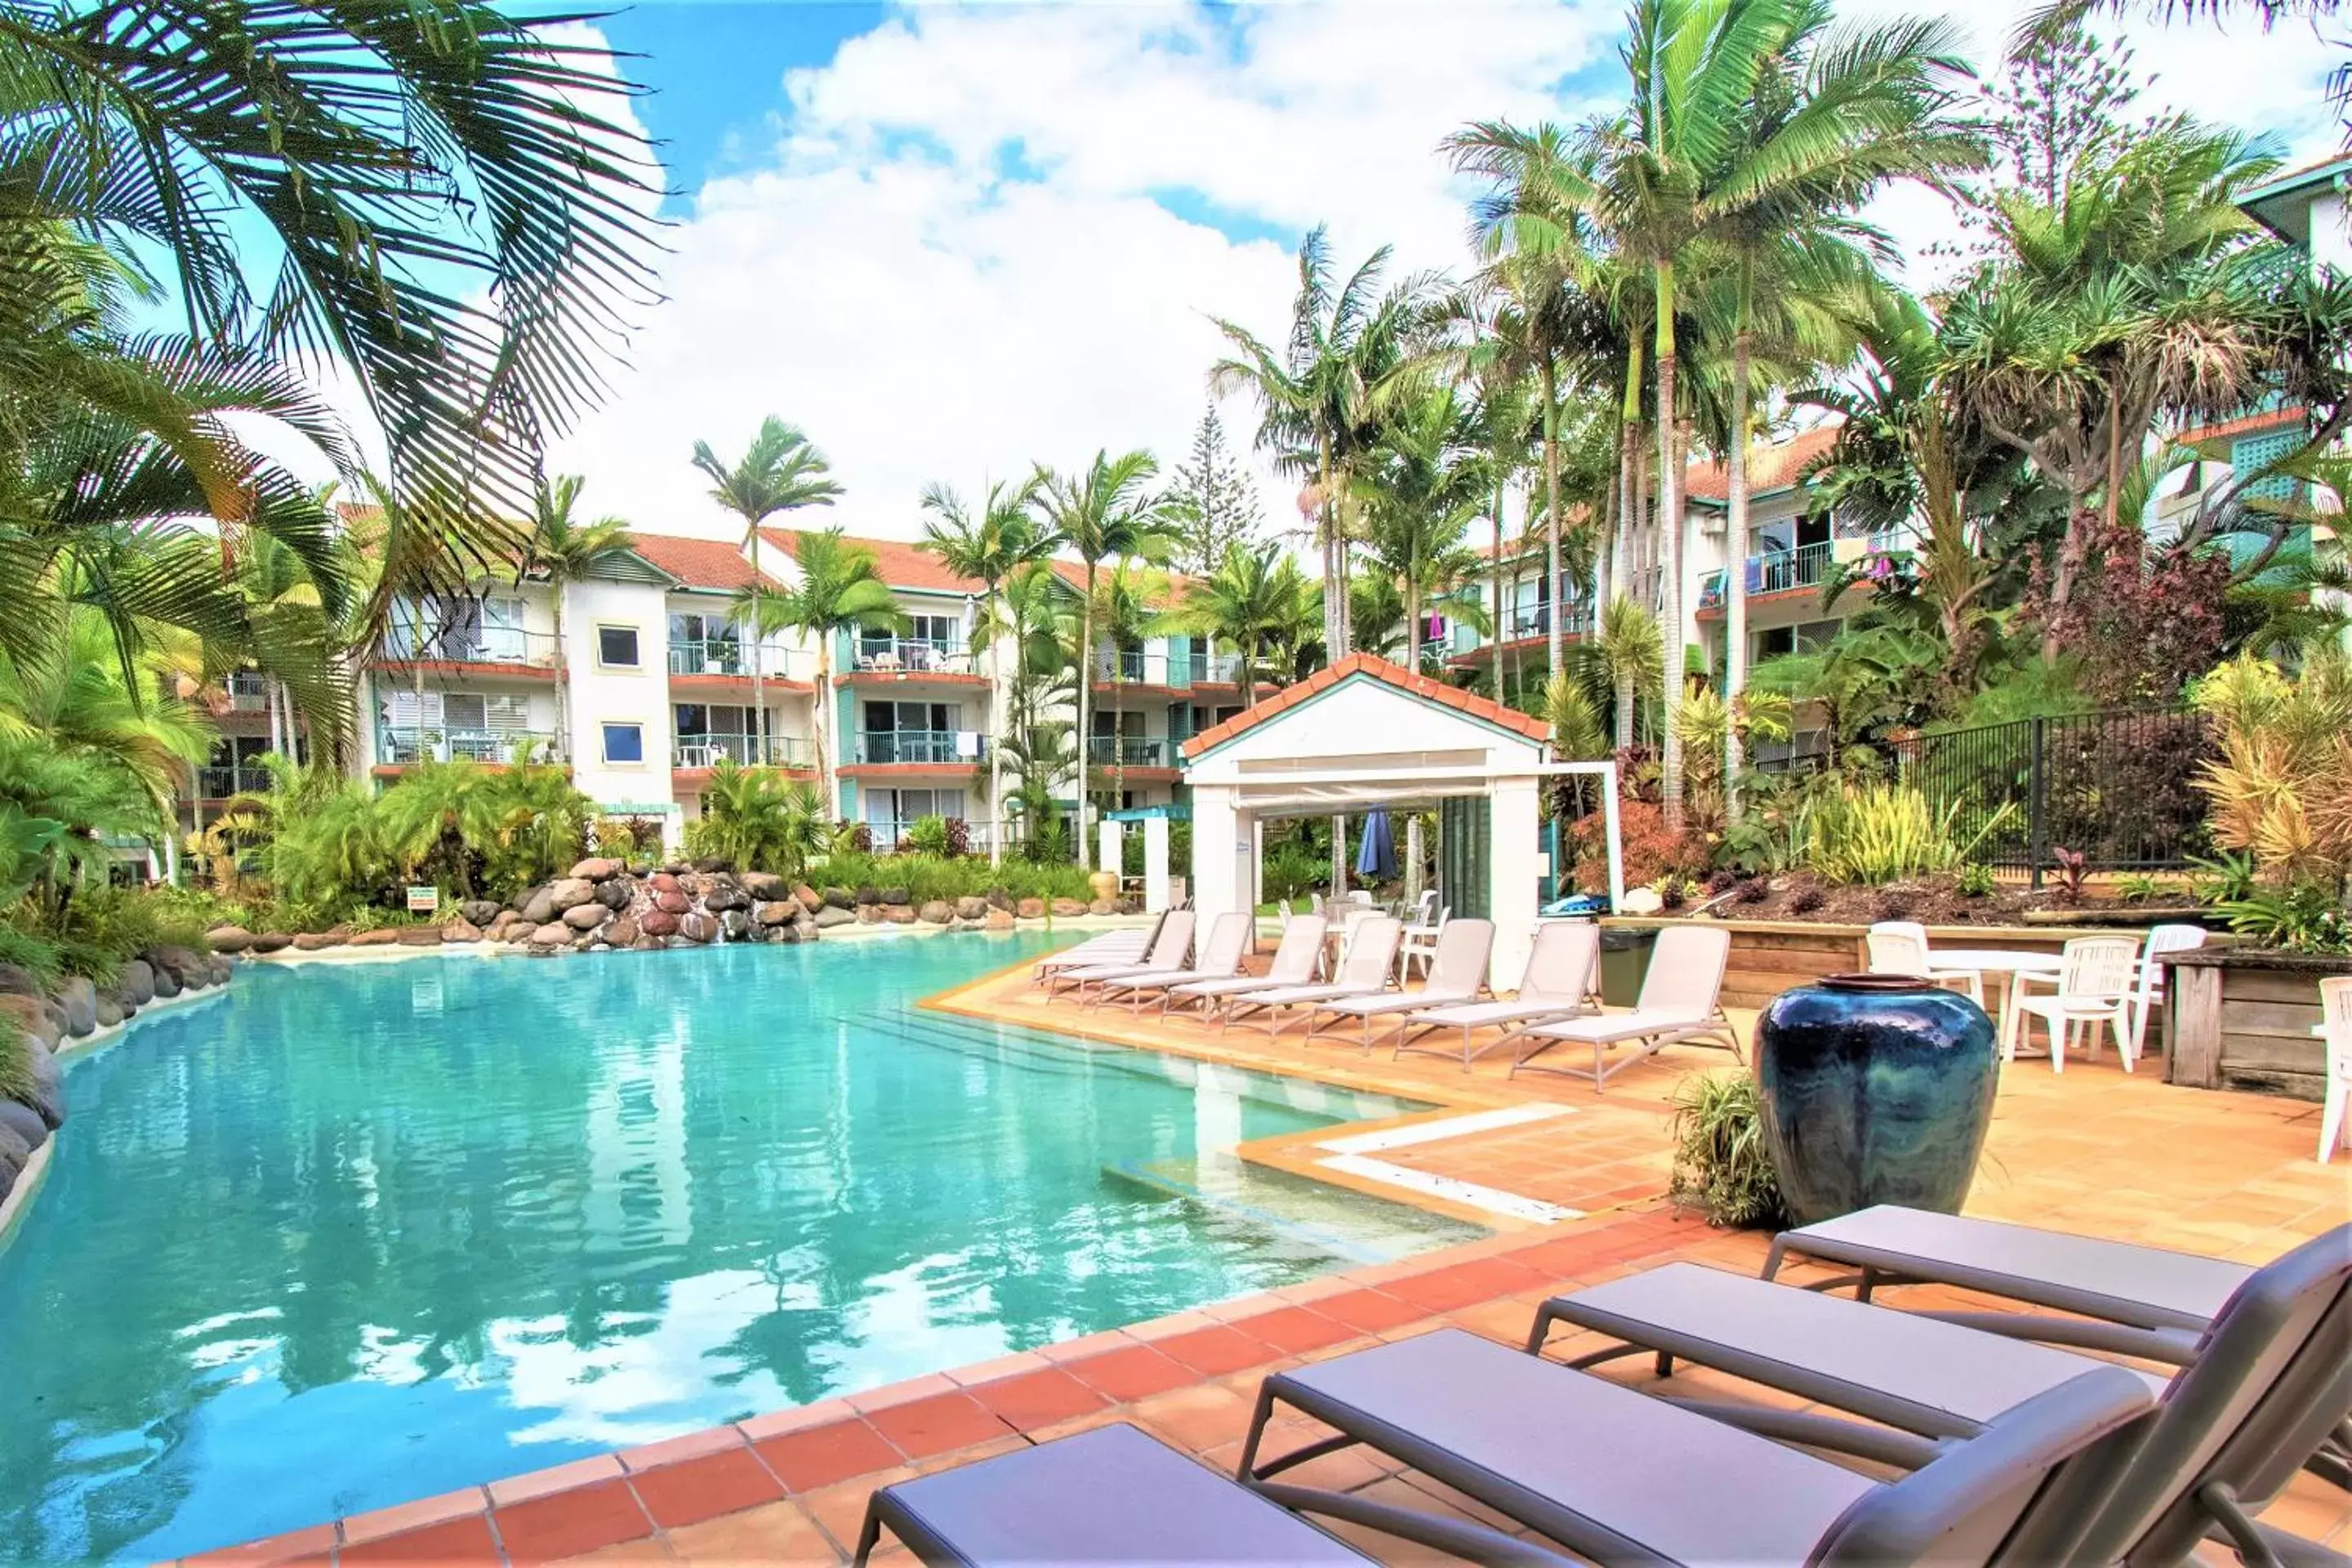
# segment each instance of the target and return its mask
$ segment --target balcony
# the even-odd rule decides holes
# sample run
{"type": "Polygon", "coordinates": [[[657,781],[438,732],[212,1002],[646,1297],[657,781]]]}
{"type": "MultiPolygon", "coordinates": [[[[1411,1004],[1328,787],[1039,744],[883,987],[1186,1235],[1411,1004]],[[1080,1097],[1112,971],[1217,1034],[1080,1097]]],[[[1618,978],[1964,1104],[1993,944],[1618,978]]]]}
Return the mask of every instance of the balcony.
{"type": "Polygon", "coordinates": [[[969,676],[976,674],[971,650],[947,638],[883,637],[859,637],[855,645],[855,673],[911,673],[969,676]]]}
{"type": "Polygon", "coordinates": [[[668,645],[668,674],[682,678],[707,677],[751,679],[755,672],[762,679],[807,682],[814,678],[814,657],[804,651],[755,644],[747,645],[735,638],[672,638],[668,645]]]}
{"type": "Polygon", "coordinates": [[[810,769],[814,766],[812,743],[803,737],[773,735],[764,738],[737,733],[678,734],[675,743],[675,766],[681,770],[709,769],[727,760],[742,766],[765,765],[792,769],[810,769]]]}
{"type": "Polygon", "coordinates": [[[269,774],[260,766],[248,764],[237,766],[207,765],[194,770],[194,798],[210,801],[224,800],[238,795],[263,793],[270,787],[269,774]]]}
{"type": "MultiPolygon", "coordinates": [[[[1507,624],[1506,640],[1514,641],[1549,637],[1550,605],[1538,605],[1512,617],[1507,624]]],[[[1586,637],[1591,635],[1594,626],[1593,607],[1588,600],[1572,600],[1567,605],[1562,623],[1563,635],[1569,637],[1586,637]]]]}
{"type": "Polygon", "coordinates": [[[985,738],[977,731],[898,730],[860,731],[856,738],[855,762],[870,764],[922,764],[952,766],[975,763],[985,756],[985,738]]]}
{"type": "Polygon", "coordinates": [[[459,760],[506,765],[522,761],[527,751],[532,761],[544,763],[562,760],[556,755],[553,734],[545,731],[504,730],[451,729],[445,726],[406,727],[381,727],[378,731],[377,765],[408,766],[423,761],[446,762],[459,760]]]}
{"type": "Polygon", "coordinates": [[[1088,761],[1091,765],[1105,768],[1171,769],[1175,765],[1171,743],[1166,738],[1097,736],[1089,742],[1088,761]]]}
{"type": "Polygon", "coordinates": [[[394,625],[384,633],[378,645],[378,658],[387,664],[430,663],[495,665],[551,672],[557,662],[557,640],[552,634],[524,631],[517,628],[467,626],[440,630],[394,625]]]}
{"type": "MultiPolygon", "coordinates": [[[[1821,587],[1842,564],[1859,567],[1874,578],[1889,572],[1888,558],[1906,552],[1897,535],[1883,532],[1860,541],[1845,541],[1849,547],[1860,543],[1862,553],[1847,563],[1835,560],[1835,542],[1821,541],[1790,549],[1768,552],[1748,557],[1745,564],[1747,591],[1751,596],[1821,587]]],[[[1702,579],[1698,608],[1705,611],[1723,608],[1727,595],[1725,573],[1717,571],[1702,579]]]]}
{"type": "Polygon", "coordinates": [[[236,712],[261,712],[268,707],[268,684],[264,676],[256,671],[236,671],[229,675],[226,683],[229,711],[236,712]]]}

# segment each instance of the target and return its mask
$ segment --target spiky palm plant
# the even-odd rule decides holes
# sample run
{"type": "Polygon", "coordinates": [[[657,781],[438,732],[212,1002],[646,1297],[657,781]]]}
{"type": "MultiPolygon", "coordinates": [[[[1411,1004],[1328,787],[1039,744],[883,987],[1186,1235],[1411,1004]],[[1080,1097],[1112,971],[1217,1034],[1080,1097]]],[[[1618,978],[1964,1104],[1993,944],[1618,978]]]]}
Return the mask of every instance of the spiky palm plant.
{"type": "Polygon", "coordinates": [[[564,635],[565,598],[569,585],[621,562],[632,552],[627,522],[618,517],[606,516],[590,520],[574,516],[584,479],[576,475],[562,475],[537,484],[522,561],[523,574],[547,583],[553,604],[557,711],[556,745],[561,754],[569,755],[568,658],[564,635]]]}
{"type": "Polygon", "coordinates": [[[1020,566],[1044,559],[1054,546],[1050,536],[1038,528],[1031,504],[1038,479],[1022,484],[987,483],[976,510],[952,489],[937,484],[926,487],[919,503],[928,516],[921,548],[937,556],[950,573],[980,581],[984,586],[971,642],[974,655],[991,654],[991,732],[986,773],[991,816],[990,854],[992,864],[1001,863],[1005,824],[1001,800],[1003,774],[998,754],[1005,733],[1007,673],[1016,686],[1021,679],[1018,639],[1014,643],[1015,667],[1009,672],[997,668],[993,656],[998,598],[1007,577],[1020,566]]]}
{"type": "Polygon", "coordinates": [[[765,594],[755,587],[747,605],[756,637],[776,629],[793,630],[811,639],[816,647],[816,722],[814,735],[820,794],[828,810],[835,809],[835,757],[825,740],[834,721],[832,646],[835,633],[859,627],[903,627],[906,618],[880,574],[872,552],[846,541],[842,529],[801,532],[795,549],[798,583],[780,593],[765,594]]]}

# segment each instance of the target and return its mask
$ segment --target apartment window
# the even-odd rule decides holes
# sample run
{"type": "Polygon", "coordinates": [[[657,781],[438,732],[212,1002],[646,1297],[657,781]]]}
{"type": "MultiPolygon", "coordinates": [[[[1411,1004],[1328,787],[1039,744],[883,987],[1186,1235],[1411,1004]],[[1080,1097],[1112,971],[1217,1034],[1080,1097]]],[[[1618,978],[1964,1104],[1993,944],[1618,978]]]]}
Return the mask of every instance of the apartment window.
{"type": "Polygon", "coordinates": [[[604,761],[609,763],[641,763],[645,759],[642,724],[631,722],[605,722],[602,726],[604,761]]]}
{"type": "Polygon", "coordinates": [[[638,628],[634,626],[600,626],[597,629],[599,664],[610,668],[636,668],[640,664],[638,628]]]}

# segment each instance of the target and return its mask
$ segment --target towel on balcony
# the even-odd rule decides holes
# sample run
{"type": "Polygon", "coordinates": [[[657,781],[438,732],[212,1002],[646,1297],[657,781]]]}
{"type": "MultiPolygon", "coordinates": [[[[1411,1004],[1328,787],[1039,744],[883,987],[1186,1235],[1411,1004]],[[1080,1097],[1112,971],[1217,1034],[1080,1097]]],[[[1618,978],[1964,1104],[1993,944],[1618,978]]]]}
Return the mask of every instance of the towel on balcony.
{"type": "Polygon", "coordinates": [[[980,733],[975,731],[958,731],[955,735],[955,753],[958,760],[974,760],[980,755],[981,742],[980,733]]]}

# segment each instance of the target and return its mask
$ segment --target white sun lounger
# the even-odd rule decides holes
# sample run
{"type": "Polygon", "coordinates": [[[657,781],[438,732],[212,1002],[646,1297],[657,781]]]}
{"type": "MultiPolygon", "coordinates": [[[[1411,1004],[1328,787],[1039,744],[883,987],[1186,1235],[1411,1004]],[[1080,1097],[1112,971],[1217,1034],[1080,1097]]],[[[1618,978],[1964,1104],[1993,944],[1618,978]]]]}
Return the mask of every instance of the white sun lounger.
{"type": "Polygon", "coordinates": [[[1065,986],[1073,989],[1083,1002],[1086,985],[1109,980],[1132,978],[1155,973],[1173,972],[1183,967],[1192,944],[1196,918],[1192,910],[1170,910],[1160,928],[1153,944],[1140,962],[1099,964],[1059,971],[1048,980],[1047,1003],[1065,986]]]}
{"type": "Polygon", "coordinates": [[[1224,979],[1237,974],[1255,917],[1249,911],[1231,911],[1219,915],[1197,957],[1196,967],[1171,972],[1160,972],[1122,979],[1108,979],[1101,982],[1095,998],[1095,1005],[1122,994],[1133,1011],[1139,1011],[1145,997],[1164,992],[1173,984],[1224,979]]]}
{"type": "Polygon", "coordinates": [[[1376,995],[1384,992],[1402,933],[1402,922],[1394,917],[1376,915],[1359,920],[1333,984],[1277,986],[1227,996],[1221,1017],[1221,1032],[1244,1010],[1260,1012],[1270,1037],[1280,1033],[1276,1014],[1285,1009],[1346,998],[1376,995]]]}
{"type": "Polygon", "coordinates": [[[1101,933],[1070,947],[1045,956],[1033,966],[1032,984],[1044,984],[1055,971],[1128,960],[1139,963],[1165,922],[1166,910],[1150,926],[1101,933]]]}
{"type": "Polygon", "coordinates": [[[1523,979],[1513,999],[1435,1005],[1411,1013],[1400,1029],[1393,1055],[1411,1051],[1452,1055],[1451,1047],[1414,1043],[1416,1037],[1442,1028],[1460,1028],[1463,1068],[1466,1072],[1474,1058],[1510,1037],[1510,1026],[1557,1020],[1591,1010],[1599,951],[1599,927],[1585,921],[1556,921],[1539,925],[1523,979]],[[1486,1046],[1473,1049],[1470,1036],[1480,1028],[1502,1028],[1504,1033],[1486,1046]]]}
{"type": "Polygon", "coordinates": [[[1197,980],[1171,985],[1161,996],[1162,1015],[1180,1005],[1203,1006],[1213,1010],[1224,997],[1279,986],[1301,985],[1312,983],[1328,929],[1327,917],[1304,913],[1291,917],[1285,925],[1281,941],[1266,974],[1197,980]]]}
{"type": "Polygon", "coordinates": [[[1368,1054],[1372,1043],[1370,1030],[1373,1018],[1404,1016],[1433,1005],[1470,1002],[1485,988],[1495,934],[1493,921],[1482,919],[1459,919],[1449,921],[1438,935],[1425,984],[1416,992],[1339,999],[1316,1005],[1309,1009],[1307,1039],[1314,1039],[1319,1017],[1359,1019],[1361,1031],[1360,1047],[1368,1054]]]}
{"type": "Polygon", "coordinates": [[[1562,1043],[1590,1045],[1593,1056],[1591,1068],[1548,1064],[1529,1068],[1591,1078],[1601,1093],[1607,1079],[1677,1041],[1711,1037],[1740,1055],[1737,1036],[1719,1005],[1719,994],[1729,947],[1729,931],[1700,926],[1675,926],[1661,930],[1634,1008],[1629,1012],[1528,1026],[1511,1037],[1524,1042],[1511,1069],[1514,1075],[1538,1055],[1562,1043]],[[1609,1046],[1633,1043],[1641,1048],[1620,1061],[1607,1061],[1609,1046]]]}

